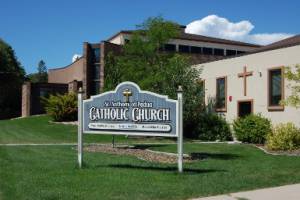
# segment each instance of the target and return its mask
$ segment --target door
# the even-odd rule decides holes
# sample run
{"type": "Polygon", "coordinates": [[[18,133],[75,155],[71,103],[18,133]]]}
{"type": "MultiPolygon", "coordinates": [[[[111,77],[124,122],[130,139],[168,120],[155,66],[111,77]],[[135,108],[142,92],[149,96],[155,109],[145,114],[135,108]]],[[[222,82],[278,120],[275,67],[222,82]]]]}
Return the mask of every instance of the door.
{"type": "Polygon", "coordinates": [[[244,100],[242,101],[238,101],[238,117],[243,117],[245,116],[253,113],[253,100],[244,100]]]}

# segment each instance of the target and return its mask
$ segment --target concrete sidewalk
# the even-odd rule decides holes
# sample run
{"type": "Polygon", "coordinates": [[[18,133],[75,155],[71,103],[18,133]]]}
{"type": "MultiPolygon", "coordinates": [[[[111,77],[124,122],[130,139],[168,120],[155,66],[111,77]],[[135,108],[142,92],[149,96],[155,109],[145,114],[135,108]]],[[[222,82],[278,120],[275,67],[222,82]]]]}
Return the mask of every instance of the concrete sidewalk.
{"type": "Polygon", "coordinates": [[[234,193],[216,196],[201,198],[197,198],[192,200],[300,200],[300,184],[293,184],[295,185],[290,185],[278,187],[262,189],[250,191],[234,193]]]}

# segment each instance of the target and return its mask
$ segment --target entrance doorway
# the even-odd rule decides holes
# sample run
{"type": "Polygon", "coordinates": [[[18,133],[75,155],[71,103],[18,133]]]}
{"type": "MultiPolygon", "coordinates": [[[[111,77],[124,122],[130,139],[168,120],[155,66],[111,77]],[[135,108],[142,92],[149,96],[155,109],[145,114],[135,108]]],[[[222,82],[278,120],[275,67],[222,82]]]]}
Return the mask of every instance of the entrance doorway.
{"type": "Polygon", "coordinates": [[[238,117],[243,117],[245,116],[253,113],[253,100],[241,100],[243,101],[238,101],[238,117]]]}

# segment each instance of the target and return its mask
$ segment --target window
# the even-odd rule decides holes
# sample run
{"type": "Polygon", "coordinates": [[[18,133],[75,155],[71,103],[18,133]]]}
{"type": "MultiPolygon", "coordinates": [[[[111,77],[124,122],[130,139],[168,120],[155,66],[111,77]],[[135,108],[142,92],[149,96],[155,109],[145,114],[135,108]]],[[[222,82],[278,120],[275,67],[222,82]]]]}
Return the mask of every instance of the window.
{"type": "Polygon", "coordinates": [[[213,49],[211,48],[204,47],[203,50],[203,54],[208,55],[212,55],[213,53],[213,49]]]}
{"type": "Polygon", "coordinates": [[[91,95],[95,95],[100,93],[100,81],[99,80],[96,80],[92,81],[92,88],[91,95]]]}
{"type": "Polygon", "coordinates": [[[268,109],[272,111],[272,110],[276,111],[277,110],[284,110],[284,108],[281,104],[280,106],[280,101],[284,99],[284,85],[283,74],[283,70],[280,66],[280,68],[274,68],[269,70],[268,75],[268,109]]]}
{"type": "Polygon", "coordinates": [[[100,75],[100,64],[95,64],[93,65],[92,78],[95,79],[99,79],[100,75]]]}
{"type": "Polygon", "coordinates": [[[131,41],[128,39],[123,40],[125,41],[125,44],[127,44],[131,41]]]}
{"type": "Polygon", "coordinates": [[[216,111],[219,112],[226,112],[227,100],[227,78],[225,77],[221,77],[216,79],[216,111]]]}
{"type": "Polygon", "coordinates": [[[218,48],[214,49],[214,55],[223,56],[224,56],[224,49],[216,49],[218,48]]]}
{"type": "Polygon", "coordinates": [[[237,51],[237,54],[244,54],[246,52],[244,51],[237,51]]]}
{"type": "Polygon", "coordinates": [[[190,50],[189,46],[185,45],[179,45],[179,52],[185,53],[189,53],[190,51],[190,50]]]}
{"type": "Polygon", "coordinates": [[[191,46],[191,53],[195,53],[199,54],[202,53],[202,48],[200,47],[195,46],[191,46]]]}
{"type": "Polygon", "coordinates": [[[47,97],[45,98],[49,97],[49,93],[52,93],[48,90],[50,89],[42,88],[41,88],[39,92],[39,96],[42,97],[47,97]]]}
{"type": "Polygon", "coordinates": [[[164,48],[165,51],[174,52],[176,51],[176,45],[172,44],[166,44],[165,43],[164,48]]]}
{"type": "Polygon", "coordinates": [[[236,50],[232,50],[228,49],[226,51],[226,56],[232,56],[236,55],[237,51],[236,53],[236,50]]]}
{"type": "Polygon", "coordinates": [[[93,60],[95,63],[99,63],[100,61],[100,48],[93,48],[93,52],[92,50],[93,54],[92,57],[93,55],[93,60]]]}

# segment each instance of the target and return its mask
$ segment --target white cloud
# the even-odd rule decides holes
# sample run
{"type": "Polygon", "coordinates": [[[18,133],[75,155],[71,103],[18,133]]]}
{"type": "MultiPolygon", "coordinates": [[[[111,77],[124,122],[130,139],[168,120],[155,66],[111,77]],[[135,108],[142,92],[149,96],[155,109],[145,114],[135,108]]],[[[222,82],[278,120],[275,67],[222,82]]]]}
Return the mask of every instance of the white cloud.
{"type": "Polygon", "coordinates": [[[72,62],[74,62],[79,58],[82,56],[78,54],[74,54],[72,58],[72,62]]]}
{"type": "Polygon", "coordinates": [[[264,45],[268,44],[293,36],[292,34],[286,33],[269,33],[251,34],[251,32],[255,26],[249,21],[245,20],[238,22],[232,22],[225,18],[220,17],[216,15],[210,15],[199,20],[194,21],[187,25],[185,32],[188,33],[196,34],[214,37],[240,41],[259,44],[264,45]]]}

